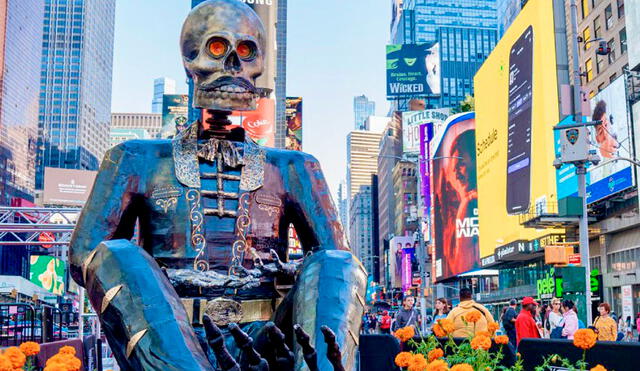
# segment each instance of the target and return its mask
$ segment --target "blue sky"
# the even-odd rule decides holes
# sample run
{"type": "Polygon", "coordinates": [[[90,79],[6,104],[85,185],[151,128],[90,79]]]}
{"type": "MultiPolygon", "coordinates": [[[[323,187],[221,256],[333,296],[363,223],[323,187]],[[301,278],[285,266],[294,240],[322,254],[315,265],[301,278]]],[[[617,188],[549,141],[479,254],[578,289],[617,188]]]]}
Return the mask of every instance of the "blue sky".
{"type": "MultiPolygon", "coordinates": [[[[364,94],[376,101],[377,115],[386,115],[388,107],[385,99],[385,45],[389,37],[390,0],[288,0],[288,18],[287,95],[303,97],[303,145],[305,150],[318,158],[333,192],[337,192],[337,185],[346,173],[346,135],[353,127],[352,101],[354,96],[364,94]]],[[[189,10],[191,0],[119,0],[117,4],[113,80],[113,112],[150,112],[154,77],[166,76],[176,80],[179,93],[186,92],[185,77],[181,62],[178,43],[181,24],[189,10]]]]}

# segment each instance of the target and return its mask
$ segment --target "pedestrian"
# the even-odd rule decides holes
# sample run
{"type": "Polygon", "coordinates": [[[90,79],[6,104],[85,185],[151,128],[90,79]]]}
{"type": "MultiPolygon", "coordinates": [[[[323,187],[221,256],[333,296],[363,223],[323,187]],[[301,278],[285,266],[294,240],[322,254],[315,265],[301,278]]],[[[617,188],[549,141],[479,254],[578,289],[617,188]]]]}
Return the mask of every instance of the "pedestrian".
{"type": "Polygon", "coordinates": [[[474,335],[479,332],[488,330],[488,323],[495,321],[488,309],[481,304],[477,303],[471,298],[472,294],[470,288],[462,288],[459,293],[460,303],[448,313],[447,318],[454,323],[454,328],[453,337],[457,337],[466,338],[474,335]],[[473,311],[478,311],[481,315],[477,322],[473,323],[469,323],[464,317],[473,311]]]}
{"type": "Polygon", "coordinates": [[[618,334],[617,325],[615,321],[611,318],[609,314],[611,310],[610,306],[607,302],[602,302],[598,307],[598,311],[600,315],[594,320],[593,327],[595,327],[598,336],[598,340],[603,341],[616,341],[618,334]]]}
{"type": "Polygon", "coordinates": [[[560,338],[562,334],[554,335],[554,329],[561,327],[561,325],[563,318],[561,311],[561,301],[557,298],[553,298],[551,302],[551,310],[548,316],[548,321],[550,334],[550,338],[560,338]]]}
{"type": "Polygon", "coordinates": [[[617,322],[618,328],[618,341],[628,341],[631,339],[625,339],[626,335],[626,323],[622,317],[620,317],[617,322]]]}
{"type": "Polygon", "coordinates": [[[574,309],[575,305],[574,305],[573,301],[567,299],[562,302],[563,319],[563,323],[562,336],[568,339],[573,340],[574,334],[579,328],[579,324],[578,317],[574,309]]]}
{"type": "Polygon", "coordinates": [[[627,316],[626,327],[626,336],[625,336],[628,340],[626,341],[632,341],[633,337],[633,327],[631,316],[627,316]]]}
{"type": "Polygon", "coordinates": [[[636,328],[638,332],[638,340],[640,343],[640,313],[637,314],[636,323],[636,328]]]}
{"type": "Polygon", "coordinates": [[[439,298],[436,300],[435,307],[436,309],[434,315],[434,321],[436,321],[436,323],[439,319],[443,319],[446,318],[449,312],[448,302],[446,298],[439,298]]]}
{"type": "Polygon", "coordinates": [[[395,331],[401,328],[410,326],[414,328],[414,330],[418,331],[418,313],[414,308],[415,302],[415,298],[409,295],[404,297],[402,304],[403,305],[401,309],[397,311],[392,327],[392,330],[395,331]]]}
{"type": "Polygon", "coordinates": [[[524,297],[522,303],[522,308],[516,319],[515,325],[517,340],[517,346],[523,338],[540,338],[539,328],[535,320],[537,304],[532,297],[524,297]]]}
{"type": "Polygon", "coordinates": [[[390,334],[390,330],[392,319],[387,310],[384,310],[380,321],[380,330],[382,334],[390,334]]]}
{"type": "Polygon", "coordinates": [[[516,347],[517,343],[517,338],[515,325],[516,321],[517,313],[516,311],[517,303],[516,299],[511,299],[505,313],[502,317],[502,324],[506,334],[509,338],[509,341],[514,348],[516,347]]]}

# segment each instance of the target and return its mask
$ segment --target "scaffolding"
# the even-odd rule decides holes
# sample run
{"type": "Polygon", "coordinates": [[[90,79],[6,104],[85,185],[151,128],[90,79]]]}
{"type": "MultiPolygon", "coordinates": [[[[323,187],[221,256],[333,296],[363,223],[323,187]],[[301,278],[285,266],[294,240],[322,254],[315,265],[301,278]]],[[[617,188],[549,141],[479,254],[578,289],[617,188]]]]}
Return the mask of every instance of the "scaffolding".
{"type": "Polygon", "coordinates": [[[34,207],[12,207],[0,206],[0,246],[39,246],[43,247],[62,246],[68,246],[72,233],[81,210],[81,208],[56,208],[34,207]]]}

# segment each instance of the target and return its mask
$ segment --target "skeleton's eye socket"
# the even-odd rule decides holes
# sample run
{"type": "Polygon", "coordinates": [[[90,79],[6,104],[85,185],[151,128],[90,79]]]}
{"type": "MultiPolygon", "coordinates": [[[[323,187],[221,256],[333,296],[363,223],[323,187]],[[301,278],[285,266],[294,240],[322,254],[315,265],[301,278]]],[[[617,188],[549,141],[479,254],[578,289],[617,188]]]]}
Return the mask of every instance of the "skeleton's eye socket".
{"type": "Polygon", "coordinates": [[[237,45],[236,51],[239,57],[244,60],[250,60],[254,59],[257,53],[257,48],[255,44],[253,42],[249,41],[244,41],[237,45]]]}
{"type": "Polygon", "coordinates": [[[215,58],[220,58],[226,55],[229,48],[227,43],[226,40],[219,38],[214,38],[209,41],[208,48],[210,54],[215,58]]]}

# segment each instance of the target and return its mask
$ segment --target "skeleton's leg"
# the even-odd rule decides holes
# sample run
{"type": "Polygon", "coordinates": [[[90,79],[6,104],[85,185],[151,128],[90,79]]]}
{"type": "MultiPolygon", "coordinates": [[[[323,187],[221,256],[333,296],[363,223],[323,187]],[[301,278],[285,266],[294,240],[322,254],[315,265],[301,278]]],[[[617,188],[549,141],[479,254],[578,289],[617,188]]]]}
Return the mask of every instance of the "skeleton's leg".
{"type": "MultiPolygon", "coordinates": [[[[316,253],[306,259],[301,273],[294,288],[293,323],[298,324],[310,335],[312,344],[319,355],[318,360],[318,367],[321,371],[334,369],[326,356],[327,352],[327,347],[320,328],[325,325],[336,333],[341,352],[345,370],[355,370],[355,350],[357,346],[359,330],[364,309],[364,298],[366,287],[366,272],[357,258],[347,251],[333,250],[324,250],[316,253]]],[[[296,370],[307,370],[301,348],[297,343],[295,347],[296,361],[296,370]]]]}
{"type": "Polygon", "coordinates": [[[94,308],[98,311],[106,336],[120,366],[123,370],[161,370],[166,371],[191,370],[196,371],[213,369],[203,352],[189,321],[183,305],[169,281],[151,256],[139,247],[126,240],[114,240],[101,243],[92,253],[83,265],[83,271],[87,292],[94,308]]]}

